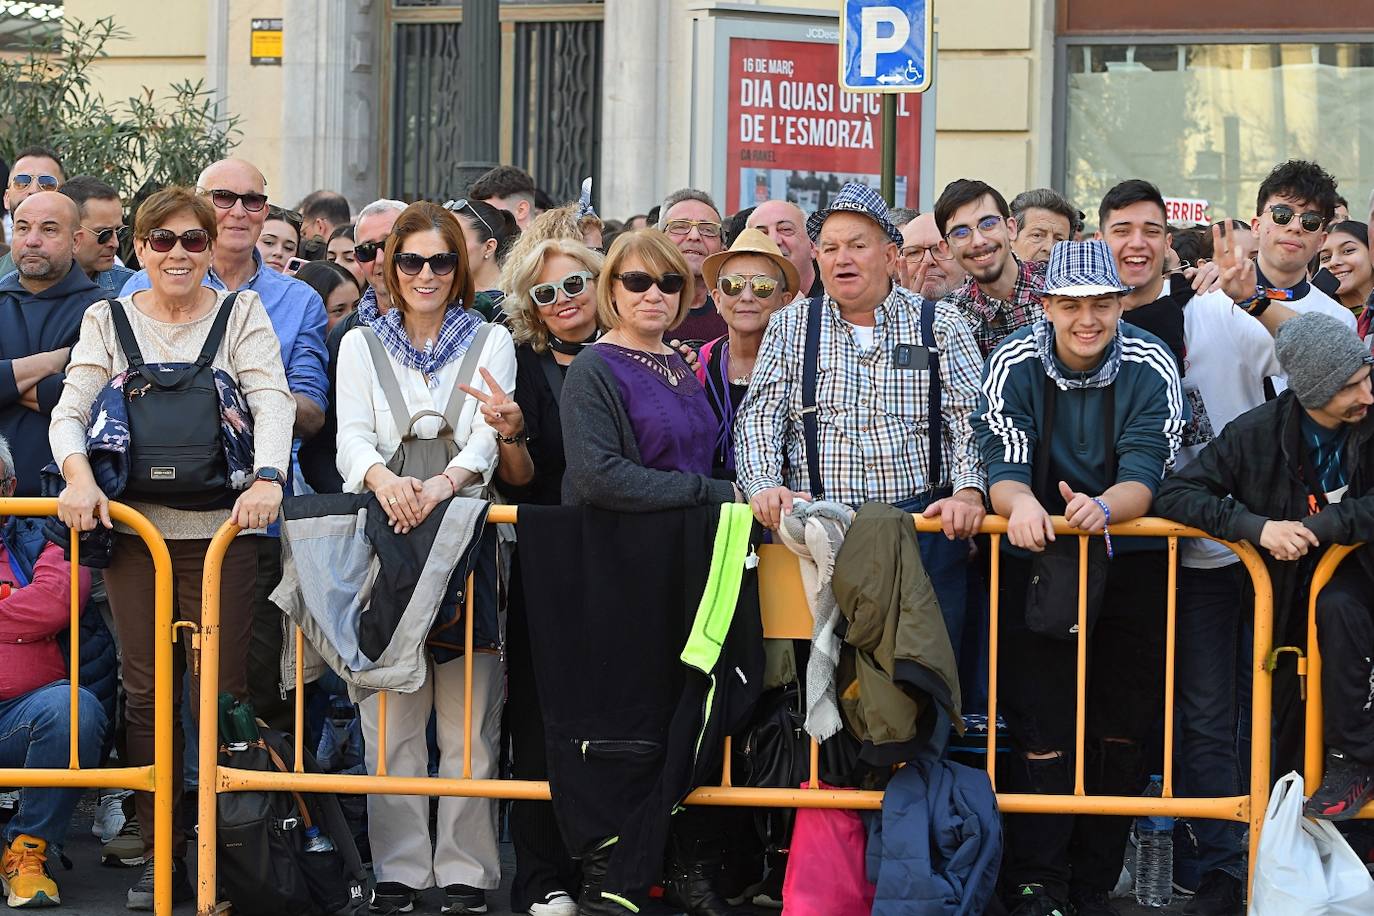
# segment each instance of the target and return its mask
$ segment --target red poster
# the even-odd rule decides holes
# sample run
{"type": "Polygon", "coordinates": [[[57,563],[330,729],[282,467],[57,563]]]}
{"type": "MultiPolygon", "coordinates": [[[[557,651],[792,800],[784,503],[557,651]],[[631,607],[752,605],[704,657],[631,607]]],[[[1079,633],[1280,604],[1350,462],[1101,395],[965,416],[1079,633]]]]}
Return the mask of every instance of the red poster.
{"type": "MultiPolygon", "coordinates": [[[[808,212],[821,208],[846,182],[857,180],[878,188],[881,182],[881,95],[840,91],[837,80],[839,50],[836,44],[743,38],[730,39],[727,142],[727,211],[735,212],[770,199],[787,198],[808,212]]],[[[914,206],[918,195],[920,171],[920,95],[898,94],[898,126],[895,205],[914,206]]]]}

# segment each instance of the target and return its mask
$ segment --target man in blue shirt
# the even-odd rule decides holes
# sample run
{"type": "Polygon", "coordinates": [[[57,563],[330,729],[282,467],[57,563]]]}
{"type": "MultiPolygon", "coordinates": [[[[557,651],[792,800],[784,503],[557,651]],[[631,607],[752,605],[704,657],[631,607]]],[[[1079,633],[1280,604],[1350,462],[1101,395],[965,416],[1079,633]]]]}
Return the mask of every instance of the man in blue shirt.
{"type": "MultiPolygon", "coordinates": [[[[259,295],[279,340],[288,383],[297,405],[294,434],[297,442],[314,436],[324,423],[328,391],[325,343],[326,315],[321,297],[308,285],[264,266],[255,246],[268,216],[266,181],[260,170],[245,160],[230,158],[213,163],[200,174],[197,190],[209,197],[215,209],[218,235],[213,248],[213,261],[204,284],[216,289],[251,289],[259,295]]],[[[293,703],[286,691],[280,690],[281,612],[268,598],[281,578],[280,547],[275,526],[258,539],[258,575],[248,667],[253,702],[257,713],[275,727],[290,729],[293,703]]],[[[123,294],[150,287],[146,271],[138,272],[124,285],[123,294]]]]}

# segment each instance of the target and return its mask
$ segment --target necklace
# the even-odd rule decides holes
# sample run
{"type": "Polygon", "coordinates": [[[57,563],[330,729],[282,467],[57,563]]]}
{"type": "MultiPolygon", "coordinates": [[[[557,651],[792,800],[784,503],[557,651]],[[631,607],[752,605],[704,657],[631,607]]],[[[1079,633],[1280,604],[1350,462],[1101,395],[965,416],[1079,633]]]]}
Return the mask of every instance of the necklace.
{"type": "Polygon", "coordinates": [[[660,369],[672,386],[676,387],[679,383],[677,375],[673,370],[669,356],[665,354],[652,353],[648,355],[655,357],[653,363],[656,369],[660,369]]]}
{"type": "Polygon", "coordinates": [[[598,328],[591,336],[580,342],[567,342],[551,334],[549,336],[549,347],[559,353],[570,356],[577,356],[585,346],[596,341],[601,337],[603,332],[598,328]]]}

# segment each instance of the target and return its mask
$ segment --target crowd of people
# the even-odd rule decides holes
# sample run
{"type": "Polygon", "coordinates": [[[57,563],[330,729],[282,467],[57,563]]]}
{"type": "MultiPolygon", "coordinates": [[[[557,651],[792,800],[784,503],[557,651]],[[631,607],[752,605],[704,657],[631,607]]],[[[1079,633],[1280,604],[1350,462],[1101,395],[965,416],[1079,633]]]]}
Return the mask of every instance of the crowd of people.
{"type": "MultiPolygon", "coordinates": [[[[207,164],[195,187],[156,191],[125,220],[125,201],[98,177],[65,177],[59,153],[35,146],[16,158],[3,199],[14,222],[0,276],[0,495],[58,495],[60,524],[81,531],[83,568],[73,581],[55,525],[8,519],[0,552],[0,765],[64,767],[72,727],[85,765],[153,763],[153,562],[141,540],[109,517],[111,500],[127,502],[154,523],[170,547],[178,619],[197,621],[208,541],[227,519],[243,529],[223,559],[220,690],[249,701],[266,724],[290,730],[296,690],[318,697],[329,679],[294,684],[284,596],[299,573],[282,559],[292,500],[314,493],[372,498],[397,538],[428,537],[455,497],[644,514],[745,502],[769,538],[795,513],[884,503],[940,522],[916,541],[962,680],[965,712],[985,711],[989,544],[979,529],[989,511],[1009,520],[999,582],[999,705],[1013,752],[998,787],[1010,793],[1073,793],[1077,603],[1060,561],[1077,566],[1077,538],[1055,537],[1052,515],[1087,533],[1152,514],[1262,549],[1274,584],[1275,645],[1305,645],[1307,584],[1320,547],[1374,538],[1369,459],[1374,278],[1366,223],[1353,221],[1332,177],[1312,161],[1282,162],[1262,181],[1252,219],[1171,227],[1161,192],[1145,179],[1122,180],[1099,202],[1095,233],[1078,207],[1048,188],[1007,197],[981,180],[952,181],[927,213],[892,211],[871,187],[848,184],[812,214],[780,199],[725,217],[707,192],[686,187],[623,223],[598,216],[589,198],[547,207],[526,172],[501,166],[446,203],[375,200],[356,212],[340,194],[318,190],[290,210],[272,201],[262,172],[239,158],[207,164]],[[69,723],[62,634],[75,581],[83,607],[81,719],[69,723]],[[119,678],[87,678],[87,657],[119,678]]],[[[368,773],[384,728],[389,775],[460,775],[466,706],[471,705],[471,776],[549,779],[535,601],[516,537],[472,546],[508,558],[507,587],[476,590],[478,646],[470,697],[457,654],[430,643],[415,689],[358,704],[368,773]]],[[[1160,540],[1106,536],[1091,543],[1086,754],[1088,793],[1138,796],[1159,767],[1168,558],[1160,540]]],[[[1244,794],[1253,593],[1236,554],[1211,541],[1186,542],[1178,575],[1175,705],[1178,794],[1223,798],[1244,794]]],[[[373,912],[409,912],[423,889],[443,888],[445,913],[484,913],[501,879],[497,804],[491,800],[425,797],[367,797],[373,912]]],[[[1370,558],[1362,551],[1323,593],[1318,609],[1325,700],[1326,778],[1307,805],[1309,815],[1344,821],[1374,795],[1374,718],[1367,704],[1374,640],[1370,558]]],[[[1009,815],[999,881],[1001,905],[1016,916],[1109,916],[1128,841],[1126,817],[1009,815]]],[[[631,904],[605,882],[612,838],[577,848],[549,802],[513,801],[508,815],[516,867],[510,910],[535,916],[623,914],[631,904]]],[[[721,916],[747,896],[780,897],[780,865],[732,884],[725,861],[731,825],[722,815],[692,808],[674,817],[661,875],[667,901],[696,916],[721,916]]],[[[11,907],[58,903],[53,873],[80,791],[27,788],[5,831],[2,876],[11,907]]],[[[1246,872],[1241,823],[1194,819],[1200,877],[1185,913],[1240,913],[1246,872]]],[[[145,868],[127,894],[130,909],[153,907],[152,800],[102,792],[96,824],[108,862],[145,868]]],[[[176,832],[172,840],[174,901],[188,900],[182,754],[200,692],[187,636],[177,657],[176,832]]],[[[1302,706],[1295,660],[1283,654],[1275,672],[1276,773],[1302,760],[1302,706]]],[[[788,677],[810,686],[807,646],[789,647],[788,677]]]]}

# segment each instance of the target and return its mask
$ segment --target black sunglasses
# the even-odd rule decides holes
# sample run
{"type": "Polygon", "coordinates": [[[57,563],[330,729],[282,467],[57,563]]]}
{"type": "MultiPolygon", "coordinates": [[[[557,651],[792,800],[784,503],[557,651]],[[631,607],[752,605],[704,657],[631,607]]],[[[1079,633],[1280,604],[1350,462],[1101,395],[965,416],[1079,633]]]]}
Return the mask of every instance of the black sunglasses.
{"type": "Polygon", "coordinates": [[[393,256],[392,260],[398,270],[409,276],[417,276],[427,263],[435,276],[446,276],[453,272],[458,262],[459,256],[456,252],[443,252],[427,257],[411,252],[401,252],[393,256]]]}
{"type": "Polygon", "coordinates": [[[615,274],[615,279],[619,280],[628,291],[635,293],[644,293],[652,286],[657,286],[662,293],[669,295],[680,293],[685,286],[685,277],[681,274],[672,272],[664,274],[661,278],[642,271],[633,271],[615,274]]]}
{"type": "Polygon", "coordinates": [[[80,227],[93,234],[98,245],[105,245],[113,238],[117,236],[120,240],[125,238],[128,230],[126,226],[112,227],[108,227],[97,230],[84,226],[80,227]]]}
{"type": "Polygon", "coordinates": [[[18,173],[11,176],[11,185],[18,190],[25,190],[36,180],[40,191],[56,191],[60,186],[61,182],[53,175],[41,174],[36,176],[25,173],[18,173]]]}
{"type": "Polygon", "coordinates": [[[356,261],[363,263],[370,263],[374,261],[379,253],[385,245],[388,236],[383,236],[382,238],[374,241],[359,244],[354,246],[353,251],[356,261]]]}
{"type": "Polygon", "coordinates": [[[268,199],[266,194],[252,192],[241,194],[225,189],[211,189],[207,193],[215,207],[226,210],[233,208],[236,203],[241,202],[246,210],[250,212],[260,212],[267,204],[268,199]]]}
{"type": "Polygon", "coordinates": [[[184,232],[179,235],[168,229],[158,228],[150,231],[145,239],[149,247],[154,251],[160,253],[166,253],[171,251],[179,241],[184,251],[191,253],[202,253],[208,248],[210,241],[209,233],[202,229],[195,229],[184,232]]]}
{"type": "MultiPolygon", "coordinates": [[[[1306,211],[1299,215],[1300,224],[1303,230],[1310,233],[1318,232],[1324,226],[1324,219],[1321,214],[1314,211],[1306,211]]],[[[1295,210],[1290,206],[1282,204],[1271,205],[1268,209],[1275,224],[1282,226],[1290,223],[1296,214],[1295,210]]]]}

